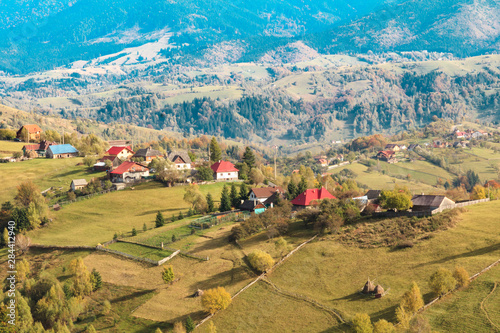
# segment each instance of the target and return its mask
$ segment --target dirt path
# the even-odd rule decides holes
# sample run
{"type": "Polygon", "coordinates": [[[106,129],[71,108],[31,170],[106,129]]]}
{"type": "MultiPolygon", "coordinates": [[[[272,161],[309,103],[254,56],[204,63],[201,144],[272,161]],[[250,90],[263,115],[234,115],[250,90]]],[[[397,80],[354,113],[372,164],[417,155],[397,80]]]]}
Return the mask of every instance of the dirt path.
{"type": "Polygon", "coordinates": [[[493,322],[490,317],[486,307],[484,303],[485,303],[490,296],[494,293],[498,284],[498,282],[495,282],[493,289],[490,292],[482,301],[480,304],[480,307],[481,309],[485,314],[488,320],[494,329],[498,332],[500,332],[500,327],[493,322]]]}

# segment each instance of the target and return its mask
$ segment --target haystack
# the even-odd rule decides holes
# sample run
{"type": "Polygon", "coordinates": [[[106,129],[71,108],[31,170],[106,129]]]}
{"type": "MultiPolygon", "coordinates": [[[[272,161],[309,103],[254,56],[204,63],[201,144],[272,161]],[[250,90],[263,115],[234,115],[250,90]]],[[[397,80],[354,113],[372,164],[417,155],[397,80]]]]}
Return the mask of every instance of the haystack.
{"type": "Polygon", "coordinates": [[[364,286],[364,287],[362,291],[364,294],[368,294],[373,293],[373,292],[375,288],[374,284],[369,280],[368,280],[364,286]]]}
{"type": "Polygon", "coordinates": [[[203,295],[204,291],[200,289],[198,289],[193,295],[193,297],[201,297],[203,295]]]}
{"type": "Polygon", "coordinates": [[[375,295],[383,295],[385,291],[384,292],[384,288],[380,285],[377,285],[374,290],[375,295]]]}

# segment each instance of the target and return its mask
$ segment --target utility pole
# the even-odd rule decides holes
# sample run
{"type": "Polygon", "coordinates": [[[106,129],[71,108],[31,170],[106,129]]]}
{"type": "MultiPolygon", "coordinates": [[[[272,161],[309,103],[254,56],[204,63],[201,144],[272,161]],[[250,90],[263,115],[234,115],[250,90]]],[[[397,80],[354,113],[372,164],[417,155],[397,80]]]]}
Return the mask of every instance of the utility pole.
{"type": "Polygon", "coordinates": [[[275,177],[275,181],[277,181],[277,161],[276,163],[277,156],[277,152],[278,148],[277,145],[274,145],[275,150],[274,161],[274,165],[275,177]]]}

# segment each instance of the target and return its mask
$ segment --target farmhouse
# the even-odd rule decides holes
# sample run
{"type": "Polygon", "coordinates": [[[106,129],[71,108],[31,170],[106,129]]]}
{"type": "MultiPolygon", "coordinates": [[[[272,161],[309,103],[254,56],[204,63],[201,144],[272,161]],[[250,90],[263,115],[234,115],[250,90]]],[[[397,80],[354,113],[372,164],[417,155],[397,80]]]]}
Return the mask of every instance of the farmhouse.
{"type": "Polygon", "coordinates": [[[134,154],[134,153],[129,146],[124,147],[116,146],[112,146],[112,147],[108,149],[106,153],[111,156],[115,156],[119,158],[121,160],[127,160],[131,158],[134,154]]]}
{"type": "Polygon", "coordinates": [[[110,173],[111,181],[115,183],[128,183],[133,182],[139,180],[143,177],[149,176],[149,169],[137,163],[133,162],[128,162],[123,162],[123,163],[110,173]]]}
{"type": "Polygon", "coordinates": [[[240,205],[239,209],[242,210],[254,212],[255,214],[259,214],[264,212],[266,210],[266,206],[257,200],[246,200],[240,205]]]}
{"type": "Polygon", "coordinates": [[[215,180],[237,180],[238,178],[238,174],[239,170],[235,168],[234,164],[228,161],[219,161],[210,166],[213,171],[215,180]]]}
{"type": "Polygon", "coordinates": [[[442,195],[425,195],[416,195],[412,197],[413,206],[412,211],[429,211],[440,208],[444,209],[449,208],[455,208],[455,202],[442,195]]]}
{"type": "Polygon", "coordinates": [[[366,194],[364,195],[367,197],[368,203],[376,203],[378,200],[381,194],[381,190],[368,190],[366,194]]]}
{"type": "Polygon", "coordinates": [[[177,169],[182,170],[192,170],[192,165],[191,167],[192,162],[187,151],[177,151],[173,152],[168,153],[168,159],[175,164],[177,169]]]}
{"type": "Polygon", "coordinates": [[[249,200],[256,200],[262,203],[266,201],[269,198],[276,192],[280,193],[284,193],[284,191],[281,187],[275,186],[269,186],[271,187],[256,188],[252,188],[250,191],[249,196],[249,200]]]}
{"type": "Polygon", "coordinates": [[[61,145],[52,145],[48,147],[46,155],[47,158],[63,158],[74,157],[78,156],[78,150],[70,144],[65,144],[61,145]]]}
{"type": "Polygon", "coordinates": [[[388,144],[385,146],[385,150],[396,152],[401,150],[399,146],[400,145],[394,144],[388,144]]]}
{"type": "Polygon", "coordinates": [[[417,149],[422,147],[418,144],[410,144],[408,148],[409,151],[415,151],[413,150],[417,149]]]}
{"type": "Polygon", "coordinates": [[[266,199],[263,203],[266,208],[268,207],[273,208],[280,200],[284,200],[285,199],[285,195],[284,192],[274,192],[270,197],[266,199]]]}
{"type": "Polygon", "coordinates": [[[35,125],[24,125],[17,131],[16,136],[19,139],[23,141],[25,140],[30,141],[36,141],[40,140],[40,135],[41,137],[42,130],[38,125],[34,124],[35,125]],[[23,134],[23,133],[27,133],[27,139],[23,134]]]}
{"type": "Polygon", "coordinates": [[[46,156],[46,152],[49,146],[53,145],[57,145],[59,143],[43,140],[38,144],[25,145],[22,149],[24,155],[27,156],[31,155],[36,154],[35,156],[30,156],[33,157],[44,157],[46,156]]]}
{"type": "Polygon", "coordinates": [[[328,162],[327,159],[320,159],[316,162],[321,166],[324,167],[328,166],[328,162]]]}
{"type": "Polygon", "coordinates": [[[309,189],[305,191],[299,195],[294,199],[290,202],[295,206],[304,206],[304,207],[313,205],[315,201],[321,200],[324,199],[337,199],[333,195],[328,192],[325,188],[320,188],[322,189],[309,189]]]}
{"type": "Polygon", "coordinates": [[[379,153],[375,156],[380,160],[385,161],[389,163],[397,163],[397,159],[395,157],[395,152],[390,150],[385,150],[387,151],[379,151],[379,153]]]}
{"type": "Polygon", "coordinates": [[[140,158],[144,159],[145,163],[148,164],[155,158],[159,158],[164,156],[163,155],[160,151],[156,150],[151,147],[150,147],[143,149],[139,149],[133,156],[133,157],[140,158]]]}
{"type": "Polygon", "coordinates": [[[116,156],[107,155],[100,159],[93,167],[95,171],[102,171],[113,170],[117,168],[122,162],[122,160],[116,156]]]}
{"type": "Polygon", "coordinates": [[[72,191],[80,190],[84,188],[88,184],[86,180],[84,179],[75,179],[73,180],[72,181],[70,187],[72,191]]]}

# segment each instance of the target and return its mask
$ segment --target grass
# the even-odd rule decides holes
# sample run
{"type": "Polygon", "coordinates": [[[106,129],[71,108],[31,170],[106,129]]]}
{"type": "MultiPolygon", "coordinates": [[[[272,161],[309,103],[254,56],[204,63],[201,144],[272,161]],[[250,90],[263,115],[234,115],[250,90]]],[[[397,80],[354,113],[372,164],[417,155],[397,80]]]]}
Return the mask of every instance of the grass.
{"type": "MultiPolygon", "coordinates": [[[[500,254],[500,239],[498,235],[497,218],[500,214],[500,202],[495,201],[467,207],[468,212],[462,214],[458,225],[454,228],[436,233],[411,248],[396,250],[387,247],[363,249],[353,246],[339,244],[333,236],[324,237],[306,246],[294,255],[269,276],[270,280],[283,290],[308,297],[330,308],[337,309],[348,321],[357,313],[368,313],[374,321],[381,319],[394,321],[394,311],[404,293],[414,280],[419,285],[426,301],[433,298],[428,283],[429,276],[439,267],[453,269],[457,265],[464,266],[471,275],[497,260],[500,254]],[[389,293],[381,299],[374,299],[360,295],[359,292],[368,278],[383,286],[389,293]]],[[[245,308],[248,312],[265,305],[271,294],[249,289],[244,296],[252,300],[253,308],[245,308]]],[[[238,322],[245,310],[231,311],[231,307],[215,319],[222,323],[238,322]]],[[[281,320],[284,332],[291,330],[287,323],[293,320],[295,312],[290,311],[289,315],[281,320]]],[[[259,331],[260,325],[268,325],[255,318],[246,317],[255,331],[259,331]]],[[[279,306],[286,309],[291,308],[290,301],[286,298],[279,306]]],[[[238,298],[233,305],[237,307],[238,298]]],[[[440,329],[438,324],[435,329],[440,329]]]]}
{"type": "Polygon", "coordinates": [[[500,266],[497,266],[482,275],[467,288],[445,298],[435,305],[431,307],[423,313],[433,327],[439,327],[439,332],[492,332],[497,331],[500,326],[500,266]]]}
{"type": "MultiPolygon", "coordinates": [[[[166,219],[173,215],[178,215],[181,210],[185,214],[190,206],[183,200],[184,190],[183,186],[169,188],[157,182],[149,182],[130,189],[109,193],[104,195],[73,203],[65,206],[59,211],[51,213],[53,221],[46,227],[30,232],[30,236],[34,243],[56,245],[95,245],[111,240],[115,233],[130,235],[133,227],[141,234],[144,222],[148,228],[153,228],[157,212],[161,211],[166,219]]],[[[209,184],[200,186],[200,191],[204,194],[211,193],[214,198],[219,198],[224,183],[209,184]]],[[[156,230],[160,231],[170,229],[168,224],[156,230]]]]}
{"type": "Polygon", "coordinates": [[[23,146],[27,144],[28,143],[23,142],[9,141],[0,140],[0,152],[5,152],[12,153],[17,151],[21,151],[23,146]]]}
{"type": "Polygon", "coordinates": [[[392,176],[400,176],[405,177],[410,174],[410,180],[416,180],[425,184],[433,186],[437,183],[438,179],[442,179],[444,181],[453,179],[454,176],[445,170],[430,163],[425,161],[403,162],[395,164],[390,164],[386,162],[380,161],[380,165],[383,170],[387,170],[388,174],[392,176]]]}
{"type": "Polygon", "coordinates": [[[135,244],[128,243],[122,242],[116,242],[108,246],[109,249],[120,251],[134,256],[147,258],[158,261],[163,259],[169,256],[172,252],[166,250],[156,249],[135,244]]]}
{"type": "Polygon", "coordinates": [[[31,180],[42,190],[52,187],[62,187],[65,191],[69,190],[72,179],[85,178],[88,182],[91,178],[104,176],[105,172],[95,172],[89,171],[88,167],[78,164],[82,162],[83,158],[53,159],[39,158],[21,162],[0,164],[0,171],[3,177],[3,183],[0,192],[0,202],[9,201],[13,201],[16,191],[16,187],[25,181],[31,180]]]}

